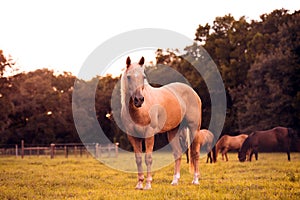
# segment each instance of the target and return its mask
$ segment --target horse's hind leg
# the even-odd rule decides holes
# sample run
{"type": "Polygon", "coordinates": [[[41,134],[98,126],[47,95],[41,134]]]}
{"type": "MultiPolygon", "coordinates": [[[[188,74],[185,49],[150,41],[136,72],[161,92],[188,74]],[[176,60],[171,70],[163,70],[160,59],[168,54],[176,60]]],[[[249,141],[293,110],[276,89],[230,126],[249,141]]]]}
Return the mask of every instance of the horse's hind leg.
{"type": "Polygon", "coordinates": [[[226,161],[228,161],[227,151],[223,154],[225,154],[226,161]]]}
{"type": "Polygon", "coordinates": [[[154,143],[154,136],[152,136],[150,137],[145,139],[146,152],[145,157],[145,161],[147,168],[147,172],[146,185],[144,189],[146,190],[151,189],[152,176],[151,173],[152,159],[152,155],[154,143]]]}
{"type": "Polygon", "coordinates": [[[255,159],[258,160],[258,152],[256,151],[254,152],[255,156],[255,159]]]}
{"type": "Polygon", "coordinates": [[[138,171],[138,182],[135,188],[140,190],[143,189],[143,184],[144,178],[142,164],[142,139],[138,138],[136,138],[128,134],[128,138],[133,147],[135,154],[136,163],[138,171]]]}
{"type": "Polygon", "coordinates": [[[222,150],[222,159],[224,162],[224,156],[227,162],[228,160],[227,155],[227,151],[224,147],[222,150]]]}
{"type": "MultiPolygon", "coordinates": [[[[192,166],[194,169],[194,178],[192,182],[193,184],[198,185],[199,183],[199,164],[200,148],[200,141],[199,141],[196,139],[194,139],[191,146],[191,157],[190,161],[192,165],[189,166],[192,166]]],[[[198,131],[200,131],[199,129],[198,131]]]]}
{"type": "MultiPolygon", "coordinates": [[[[171,145],[173,151],[173,155],[175,160],[174,172],[174,176],[172,181],[171,184],[173,185],[177,185],[180,177],[180,166],[181,162],[182,150],[180,144],[179,137],[179,133],[177,133],[178,129],[174,129],[174,130],[168,132],[168,140],[171,145]]],[[[181,130],[179,131],[183,131],[185,130],[181,130]]]]}
{"type": "MultiPolygon", "coordinates": [[[[190,161],[191,163],[190,165],[194,172],[194,178],[192,182],[192,184],[199,184],[199,163],[200,149],[200,145],[201,141],[197,140],[200,138],[194,138],[191,145],[190,150],[191,157],[190,161]]],[[[201,130],[194,130],[194,133],[195,135],[199,133],[195,133],[201,130]]]]}

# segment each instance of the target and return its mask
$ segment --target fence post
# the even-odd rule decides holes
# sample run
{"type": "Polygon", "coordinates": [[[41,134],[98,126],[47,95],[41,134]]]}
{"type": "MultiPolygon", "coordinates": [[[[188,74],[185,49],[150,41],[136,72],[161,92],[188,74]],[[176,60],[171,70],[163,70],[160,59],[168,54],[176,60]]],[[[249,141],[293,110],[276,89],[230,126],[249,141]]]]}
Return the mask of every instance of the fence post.
{"type": "Polygon", "coordinates": [[[111,151],[110,153],[111,149],[111,144],[109,142],[107,149],[108,147],[108,157],[112,156],[111,155],[111,151]]]}
{"type": "Polygon", "coordinates": [[[115,157],[118,157],[118,147],[119,143],[115,143],[115,157]]]}
{"type": "Polygon", "coordinates": [[[74,152],[76,159],[77,157],[77,146],[75,146],[74,148],[74,152]]]}
{"type": "Polygon", "coordinates": [[[101,157],[102,151],[102,147],[100,143],[99,145],[99,157],[101,157]]]}
{"type": "Polygon", "coordinates": [[[53,159],[54,157],[55,152],[54,154],[55,147],[55,144],[51,143],[50,146],[50,158],[53,159]]]}
{"type": "Polygon", "coordinates": [[[68,158],[68,148],[66,144],[64,147],[65,158],[68,158]]]}
{"type": "Polygon", "coordinates": [[[98,158],[99,156],[99,145],[100,144],[96,143],[95,148],[95,157],[98,158]]]}
{"type": "Polygon", "coordinates": [[[80,149],[80,157],[82,157],[83,151],[83,149],[81,145],[79,151],[80,149]]]}
{"type": "Polygon", "coordinates": [[[17,158],[18,156],[18,145],[16,143],[15,148],[15,154],[17,158]]]}
{"type": "Polygon", "coordinates": [[[23,160],[24,156],[24,140],[21,140],[21,157],[23,160]]]}

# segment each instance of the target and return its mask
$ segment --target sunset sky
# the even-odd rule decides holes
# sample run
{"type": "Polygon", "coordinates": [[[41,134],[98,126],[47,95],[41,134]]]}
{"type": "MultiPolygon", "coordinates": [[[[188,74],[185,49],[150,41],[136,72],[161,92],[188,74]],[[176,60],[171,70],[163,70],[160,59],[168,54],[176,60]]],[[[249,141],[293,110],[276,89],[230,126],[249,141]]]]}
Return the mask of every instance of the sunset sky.
{"type": "MultiPolygon", "coordinates": [[[[155,0],[142,2],[137,0],[118,1],[114,0],[104,1],[95,1],[87,0],[83,1],[55,0],[48,1],[32,0],[21,1],[11,0],[4,1],[0,0],[1,9],[0,16],[1,21],[0,42],[0,47],[6,55],[10,54],[20,68],[20,72],[34,70],[38,68],[47,68],[52,69],[56,72],[60,72],[64,71],[71,72],[76,75],[84,62],[91,52],[105,41],[118,34],[128,31],[141,28],[160,28],[172,30],[193,39],[196,30],[199,24],[205,25],[207,23],[212,24],[215,17],[224,15],[230,13],[237,19],[242,16],[246,16],[249,21],[252,19],[259,20],[259,16],[265,13],[269,13],[275,9],[285,8],[293,12],[300,9],[300,0],[255,0],[243,1],[239,0],[179,1],[163,1],[155,0]]],[[[150,61],[155,56],[146,53],[146,60],[150,61]]]]}

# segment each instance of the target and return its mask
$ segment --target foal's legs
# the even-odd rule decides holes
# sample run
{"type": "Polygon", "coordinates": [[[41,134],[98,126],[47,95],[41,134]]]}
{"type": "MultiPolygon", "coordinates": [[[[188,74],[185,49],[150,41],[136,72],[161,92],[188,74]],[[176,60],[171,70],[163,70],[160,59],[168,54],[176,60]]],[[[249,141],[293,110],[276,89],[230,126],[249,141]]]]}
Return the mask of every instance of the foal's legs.
{"type": "Polygon", "coordinates": [[[147,172],[146,185],[144,189],[147,190],[147,189],[151,189],[152,176],[151,173],[152,159],[152,155],[154,143],[154,136],[152,136],[150,137],[145,139],[146,152],[145,157],[145,161],[147,168],[147,172]]]}
{"type": "MultiPolygon", "coordinates": [[[[180,177],[180,166],[181,162],[182,150],[180,144],[179,135],[180,135],[179,133],[177,134],[178,129],[175,129],[168,132],[168,140],[171,145],[173,151],[173,155],[175,160],[174,173],[173,181],[170,183],[173,185],[177,185],[180,177]]],[[[181,131],[183,131],[182,129],[181,131]]]]}

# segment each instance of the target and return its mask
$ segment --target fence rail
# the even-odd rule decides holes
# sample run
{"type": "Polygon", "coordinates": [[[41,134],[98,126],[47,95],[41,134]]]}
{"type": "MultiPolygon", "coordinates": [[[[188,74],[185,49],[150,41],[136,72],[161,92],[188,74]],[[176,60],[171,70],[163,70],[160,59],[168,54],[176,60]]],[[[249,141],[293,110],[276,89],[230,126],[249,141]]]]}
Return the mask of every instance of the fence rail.
{"type": "Polygon", "coordinates": [[[86,155],[87,157],[93,154],[95,158],[106,157],[117,157],[119,152],[118,147],[119,149],[119,143],[111,144],[86,144],[84,145],[80,143],[61,143],[53,144],[53,143],[48,146],[31,146],[29,147],[25,146],[24,140],[22,140],[20,148],[16,143],[15,148],[0,148],[0,156],[9,156],[14,155],[18,157],[24,158],[26,156],[42,156],[40,155],[49,156],[52,160],[56,156],[62,155],[66,158],[72,155],[76,157],[86,155]]]}

